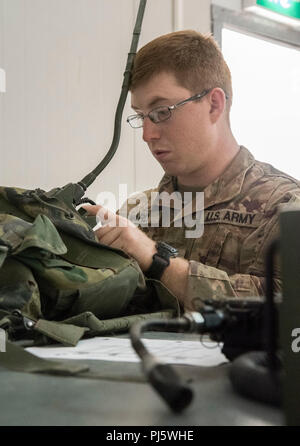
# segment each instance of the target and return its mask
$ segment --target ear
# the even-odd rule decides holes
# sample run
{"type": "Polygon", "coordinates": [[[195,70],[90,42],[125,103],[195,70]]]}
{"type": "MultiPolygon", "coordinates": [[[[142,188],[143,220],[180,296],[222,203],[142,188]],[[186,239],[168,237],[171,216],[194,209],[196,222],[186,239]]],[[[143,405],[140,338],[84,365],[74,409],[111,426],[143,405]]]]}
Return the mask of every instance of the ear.
{"type": "Polygon", "coordinates": [[[216,123],[221,116],[222,116],[225,111],[226,105],[226,97],[224,91],[220,88],[217,87],[212,90],[209,96],[210,104],[210,118],[212,123],[216,123]]]}

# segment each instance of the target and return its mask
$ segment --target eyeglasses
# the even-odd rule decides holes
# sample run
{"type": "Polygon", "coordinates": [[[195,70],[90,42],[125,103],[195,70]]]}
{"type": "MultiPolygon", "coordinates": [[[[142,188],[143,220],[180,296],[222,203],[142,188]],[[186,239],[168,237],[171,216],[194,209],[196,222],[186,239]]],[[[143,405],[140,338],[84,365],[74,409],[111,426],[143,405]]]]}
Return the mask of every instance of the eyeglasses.
{"type": "Polygon", "coordinates": [[[146,115],[142,114],[142,113],[131,115],[127,118],[127,122],[129,123],[132,128],[139,128],[143,127],[144,120],[147,116],[153,123],[157,124],[164,121],[168,120],[171,116],[171,112],[181,106],[189,102],[197,100],[202,98],[212,90],[210,89],[204,91],[203,92],[195,95],[189,98],[179,102],[176,104],[169,106],[161,106],[156,108],[152,110],[146,115]]]}

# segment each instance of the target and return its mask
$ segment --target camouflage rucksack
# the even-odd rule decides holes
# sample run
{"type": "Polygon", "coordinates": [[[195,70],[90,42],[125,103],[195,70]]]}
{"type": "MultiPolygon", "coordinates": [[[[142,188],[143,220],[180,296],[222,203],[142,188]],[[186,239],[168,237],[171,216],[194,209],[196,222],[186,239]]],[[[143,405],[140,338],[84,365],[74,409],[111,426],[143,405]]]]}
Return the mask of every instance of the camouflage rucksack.
{"type": "Polygon", "coordinates": [[[0,189],[0,327],[5,328],[12,339],[28,337],[35,338],[40,342],[46,342],[50,339],[69,345],[75,345],[86,331],[89,335],[125,331],[139,318],[154,317],[172,317],[179,309],[177,301],[158,281],[146,281],[137,263],[123,252],[100,244],[88,222],[89,218],[83,217],[58,197],[57,189],[46,192],[39,189],[29,190],[5,187],[0,189]]]}

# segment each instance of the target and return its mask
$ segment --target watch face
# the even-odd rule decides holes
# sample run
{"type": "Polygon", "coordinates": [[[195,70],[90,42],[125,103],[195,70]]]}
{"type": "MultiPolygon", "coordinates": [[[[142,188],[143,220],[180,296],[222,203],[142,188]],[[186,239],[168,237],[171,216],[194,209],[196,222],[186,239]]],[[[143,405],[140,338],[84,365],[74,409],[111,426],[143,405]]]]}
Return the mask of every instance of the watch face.
{"type": "Polygon", "coordinates": [[[162,256],[163,257],[169,258],[170,257],[177,257],[178,253],[178,250],[164,242],[158,242],[157,244],[157,248],[158,254],[162,256]]]}

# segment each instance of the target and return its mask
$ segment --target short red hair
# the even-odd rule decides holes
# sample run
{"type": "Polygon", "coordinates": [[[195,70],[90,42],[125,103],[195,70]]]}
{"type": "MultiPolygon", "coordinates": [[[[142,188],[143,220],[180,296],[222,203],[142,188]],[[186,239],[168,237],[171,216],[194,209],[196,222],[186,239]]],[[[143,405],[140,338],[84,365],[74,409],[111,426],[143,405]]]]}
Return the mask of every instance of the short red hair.
{"type": "Polygon", "coordinates": [[[136,55],[132,72],[130,90],[132,91],[137,87],[149,80],[152,76],[161,72],[169,72],[173,74],[177,80],[178,84],[188,89],[195,94],[199,93],[203,90],[218,87],[222,88],[228,98],[227,105],[229,111],[232,101],[232,92],[231,73],[224,59],[218,44],[210,34],[204,35],[192,30],[186,30],[171,33],[161,36],[153,40],[140,49],[136,55]]]}

